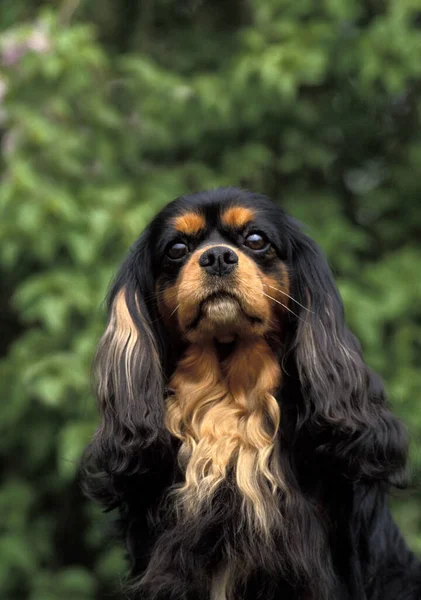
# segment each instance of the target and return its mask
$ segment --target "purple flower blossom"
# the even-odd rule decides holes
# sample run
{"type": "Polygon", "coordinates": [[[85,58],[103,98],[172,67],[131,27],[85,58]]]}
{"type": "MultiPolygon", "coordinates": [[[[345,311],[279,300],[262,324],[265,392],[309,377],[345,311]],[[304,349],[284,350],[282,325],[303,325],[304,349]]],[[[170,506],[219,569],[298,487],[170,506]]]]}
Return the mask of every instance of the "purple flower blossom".
{"type": "Polygon", "coordinates": [[[25,53],[26,53],[27,49],[25,42],[19,42],[15,39],[11,38],[5,42],[1,51],[2,62],[6,66],[12,66],[18,63],[25,53]]]}
{"type": "Polygon", "coordinates": [[[0,51],[2,63],[8,67],[16,65],[28,51],[32,51],[38,54],[43,54],[47,52],[51,49],[51,42],[46,32],[41,26],[38,26],[33,28],[27,37],[18,39],[11,35],[4,38],[2,47],[0,51]]]}

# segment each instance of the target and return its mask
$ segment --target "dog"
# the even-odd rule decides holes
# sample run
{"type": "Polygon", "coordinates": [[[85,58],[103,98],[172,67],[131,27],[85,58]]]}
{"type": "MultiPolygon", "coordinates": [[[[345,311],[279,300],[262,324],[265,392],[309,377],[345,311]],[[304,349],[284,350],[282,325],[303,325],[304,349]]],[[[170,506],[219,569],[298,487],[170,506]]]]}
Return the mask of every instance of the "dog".
{"type": "Polygon", "coordinates": [[[346,327],[342,303],[329,268],[319,248],[286,213],[265,196],[234,188],[222,188],[181,197],[168,204],[153,220],[133,246],[113,284],[108,298],[109,321],[98,348],[95,367],[101,423],[83,458],[83,479],[86,492],[108,509],[117,508],[131,566],[130,598],[150,600],[411,600],[421,599],[421,565],[406,545],[386,505],[389,486],[405,487],[408,446],[407,430],[388,408],[381,380],[365,364],[358,341],[346,327]]]}

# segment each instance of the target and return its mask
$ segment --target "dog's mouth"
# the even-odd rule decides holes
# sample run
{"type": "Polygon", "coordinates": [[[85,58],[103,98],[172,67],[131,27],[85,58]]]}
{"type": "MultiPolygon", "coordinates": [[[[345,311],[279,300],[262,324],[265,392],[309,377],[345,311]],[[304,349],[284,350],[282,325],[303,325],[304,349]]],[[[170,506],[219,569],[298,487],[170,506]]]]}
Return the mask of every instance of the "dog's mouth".
{"type": "Polygon", "coordinates": [[[259,324],[263,323],[263,319],[256,315],[249,313],[243,306],[239,297],[231,292],[214,292],[210,294],[200,302],[197,314],[195,318],[189,326],[187,330],[193,330],[198,328],[199,324],[203,321],[207,321],[209,326],[214,327],[217,334],[217,339],[224,341],[225,337],[229,343],[235,337],[235,333],[238,329],[240,324],[245,320],[250,324],[259,324]]]}

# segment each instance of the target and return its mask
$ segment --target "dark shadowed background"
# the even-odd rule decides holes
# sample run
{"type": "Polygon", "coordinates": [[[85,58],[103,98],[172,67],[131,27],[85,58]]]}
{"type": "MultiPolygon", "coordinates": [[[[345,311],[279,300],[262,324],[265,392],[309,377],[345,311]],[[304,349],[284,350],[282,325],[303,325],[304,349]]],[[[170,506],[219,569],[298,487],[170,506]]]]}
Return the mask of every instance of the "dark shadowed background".
{"type": "Polygon", "coordinates": [[[122,552],[104,532],[107,520],[96,507],[82,498],[75,478],[79,457],[98,421],[89,383],[90,363],[104,324],[103,300],[109,281],[127,249],[157,210],[181,193],[223,185],[238,185],[268,194],[304,223],[327,253],[345,302],[348,322],[361,340],[368,363],[384,377],[393,409],[408,423],[412,436],[413,490],[393,495],[394,512],[412,547],[421,554],[421,453],[415,449],[421,444],[421,246],[421,4],[417,0],[146,0],[0,0],[0,207],[0,266],[1,380],[0,597],[6,600],[99,600],[117,598],[124,567],[122,552]]]}

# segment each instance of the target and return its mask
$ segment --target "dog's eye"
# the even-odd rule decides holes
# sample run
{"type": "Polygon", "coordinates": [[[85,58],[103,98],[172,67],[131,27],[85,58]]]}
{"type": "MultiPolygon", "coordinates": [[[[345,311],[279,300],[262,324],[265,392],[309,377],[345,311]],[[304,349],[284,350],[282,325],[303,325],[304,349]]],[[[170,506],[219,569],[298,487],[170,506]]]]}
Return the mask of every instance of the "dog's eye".
{"type": "Polygon", "coordinates": [[[167,249],[167,255],[172,259],[179,259],[185,256],[189,251],[187,245],[181,242],[176,242],[178,243],[175,243],[167,249]]]}
{"type": "Polygon", "coordinates": [[[268,242],[266,238],[262,234],[256,233],[250,233],[245,239],[244,244],[249,248],[253,250],[261,250],[268,246],[268,242]]]}

